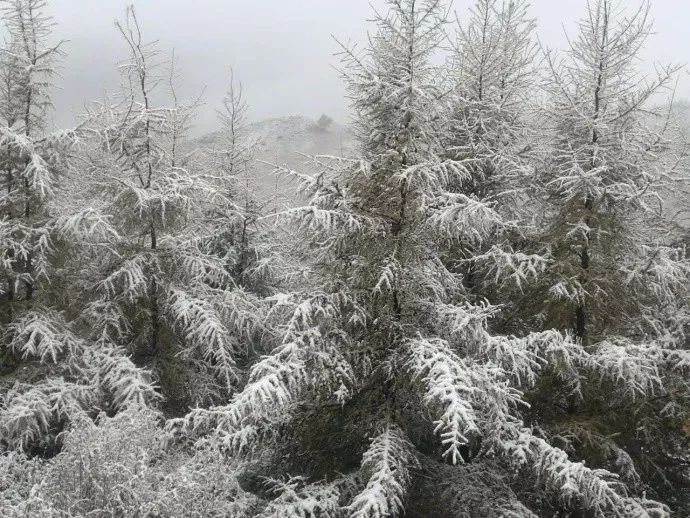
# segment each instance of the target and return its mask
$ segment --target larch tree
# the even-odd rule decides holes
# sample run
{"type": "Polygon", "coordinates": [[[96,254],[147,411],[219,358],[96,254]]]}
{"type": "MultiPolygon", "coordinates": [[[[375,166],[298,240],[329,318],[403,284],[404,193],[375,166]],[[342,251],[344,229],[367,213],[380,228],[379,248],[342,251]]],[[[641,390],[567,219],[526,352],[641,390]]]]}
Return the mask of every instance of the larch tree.
{"type": "Polygon", "coordinates": [[[81,326],[73,321],[79,309],[70,303],[72,259],[114,231],[106,220],[89,210],[70,212],[62,202],[71,195],[66,183],[70,170],[70,160],[78,138],[75,131],[48,132],[48,117],[51,106],[51,82],[55,74],[55,63],[61,52],[62,43],[52,44],[52,20],[44,14],[45,2],[37,0],[15,0],[2,3],[9,44],[2,52],[2,120],[0,143],[3,163],[0,230],[3,309],[2,334],[2,369],[15,370],[4,382],[0,400],[0,447],[49,455],[59,450],[60,434],[74,415],[98,407],[116,410],[158,399],[147,372],[136,367],[120,349],[109,343],[96,349],[83,337],[81,326]]]}
{"type": "Polygon", "coordinates": [[[266,223],[260,221],[261,216],[275,201],[271,199],[263,199],[257,192],[256,152],[261,144],[260,138],[250,132],[248,121],[248,106],[244,99],[242,83],[236,81],[232,70],[229,85],[217,114],[221,128],[212,148],[206,149],[206,167],[215,174],[214,181],[218,191],[224,193],[227,200],[231,200],[231,204],[225,207],[218,207],[216,213],[215,230],[212,244],[217,254],[225,258],[228,270],[239,286],[259,294],[268,295],[272,293],[279,265],[278,256],[267,234],[266,223]]]}
{"type": "Polygon", "coordinates": [[[490,239],[512,227],[487,202],[450,188],[469,180],[471,160],[448,158],[441,143],[447,135],[438,118],[444,109],[443,82],[431,61],[443,37],[446,9],[440,0],[389,0],[389,12],[375,16],[377,30],[363,53],[343,48],[344,75],[352,104],[359,157],[315,157],[322,169],[315,177],[298,175],[310,204],[277,215],[300,226],[309,244],[309,274],[301,290],[273,297],[272,317],[285,316],[278,346],[250,369],[247,383],[225,405],[196,410],[167,424],[174,438],[195,438],[248,461],[240,475],[251,485],[259,475],[276,479],[278,515],[372,517],[460,513],[466,503],[464,490],[493,494],[482,515],[534,516],[537,511],[561,508],[588,511],[597,516],[668,516],[663,504],[632,496],[614,473],[575,462],[521,419],[527,405],[522,394],[551,369],[565,383],[577,384],[582,345],[553,330],[514,336],[490,334],[487,323],[500,308],[470,300],[460,275],[447,269],[442,258],[453,243],[465,239],[490,239]],[[535,484],[518,494],[511,485],[531,473],[535,484]],[[440,484],[448,489],[441,505],[430,496],[440,484]],[[448,478],[461,481],[467,473],[476,485],[448,484],[448,478]]]}
{"type": "Polygon", "coordinates": [[[443,144],[449,153],[455,153],[460,159],[475,158],[471,172],[474,181],[466,189],[471,194],[505,206],[503,210],[507,210],[511,204],[501,198],[507,196],[518,197],[512,189],[524,183],[520,181],[529,165],[524,158],[533,146],[528,129],[534,107],[530,101],[532,90],[537,84],[537,49],[535,37],[535,22],[529,15],[527,1],[502,2],[495,0],[478,0],[470,10],[467,21],[457,18],[455,35],[450,35],[451,46],[449,82],[452,89],[448,98],[450,111],[447,122],[451,141],[443,144]]]}
{"type": "MultiPolygon", "coordinates": [[[[443,149],[448,157],[462,163],[466,171],[465,176],[447,189],[480,201],[501,215],[506,223],[504,231],[487,240],[485,236],[474,236],[456,241],[446,260],[450,268],[462,274],[464,286],[475,302],[487,299],[497,304],[511,305],[524,303],[523,287],[546,269],[547,263],[543,248],[533,245],[536,228],[533,221],[537,210],[534,204],[527,203],[535,177],[534,156],[539,147],[534,126],[536,105],[532,93],[538,84],[537,49],[534,33],[535,23],[529,15],[527,2],[501,2],[497,0],[478,0],[470,11],[467,20],[457,19],[455,35],[450,36],[451,46],[448,81],[447,112],[444,117],[443,149]],[[508,278],[496,277],[499,272],[508,273],[508,278]]],[[[522,332],[515,312],[503,310],[505,326],[513,332],[522,332]]]]}
{"type": "MultiPolygon", "coordinates": [[[[55,42],[43,0],[4,0],[7,41],[0,55],[0,347],[0,516],[198,516],[336,518],[428,517],[527,518],[539,516],[657,518],[687,514],[688,453],[688,258],[671,220],[673,193],[687,184],[687,148],[676,132],[672,109],[659,107],[678,69],[662,66],[650,80],[638,74],[640,51],[650,33],[647,4],[632,12],[605,0],[592,0],[566,55],[539,54],[526,0],[478,0],[453,32],[446,0],[386,0],[364,48],[339,45],[356,146],[349,156],[309,156],[312,175],[276,166],[276,172],[297,181],[302,205],[277,211],[275,199],[261,199],[254,187],[258,147],[240,85],[232,77],[218,114],[221,129],[206,149],[189,136],[200,99],[185,102],[179,94],[179,69],[144,38],[133,6],[116,26],[128,52],[119,93],[89,106],[76,130],[49,133],[50,85],[63,44],[55,42]]],[[[329,125],[325,117],[311,131],[329,125]]]]}
{"type": "Polygon", "coordinates": [[[119,343],[137,357],[139,363],[152,365],[157,375],[170,412],[182,412],[197,404],[208,404],[230,393],[242,377],[236,362],[247,356],[261,327],[262,312],[257,298],[240,287],[228,265],[227,252],[218,249],[219,229],[232,227],[240,211],[229,190],[221,188],[223,173],[206,166],[191,149],[186,134],[198,101],[186,105],[179,102],[175,87],[175,70],[165,74],[156,45],[145,42],[133,7],[129,7],[125,22],[116,24],[131,54],[120,68],[123,73],[123,92],[120,99],[92,105],[83,126],[88,144],[80,167],[89,182],[89,193],[117,230],[113,238],[94,255],[84,281],[85,306],[83,320],[90,322],[94,340],[119,343]],[[171,88],[171,106],[158,107],[153,104],[166,80],[171,88]]]}
{"type": "Polygon", "coordinates": [[[48,236],[50,223],[49,204],[59,175],[64,169],[63,145],[67,139],[48,134],[47,119],[51,105],[51,83],[55,74],[55,66],[61,52],[62,42],[52,46],[50,41],[52,21],[42,13],[46,2],[34,0],[4,1],[2,7],[3,20],[7,33],[6,47],[2,49],[2,153],[3,161],[2,190],[0,201],[3,225],[2,236],[2,270],[3,324],[13,321],[19,307],[31,305],[39,282],[47,280],[49,256],[52,249],[48,236]]]}
{"type": "MultiPolygon", "coordinates": [[[[545,116],[553,135],[552,151],[540,170],[545,203],[542,240],[550,249],[550,265],[540,289],[532,293],[533,302],[543,301],[541,313],[544,323],[571,332],[587,353],[584,399],[572,398],[552,408],[551,426],[568,447],[594,462],[622,462],[621,448],[626,451],[627,477],[642,486],[652,485],[665,502],[676,501],[675,488],[687,478],[683,426],[687,418],[687,285],[690,263],[674,229],[669,193],[687,186],[687,148],[673,123],[672,93],[678,66],[658,66],[652,77],[642,75],[639,68],[640,53],[651,32],[648,2],[627,14],[624,4],[608,0],[591,0],[563,59],[547,52],[547,67],[545,116]]],[[[544,417],[555,398],[541,399],[544,417]]]]}

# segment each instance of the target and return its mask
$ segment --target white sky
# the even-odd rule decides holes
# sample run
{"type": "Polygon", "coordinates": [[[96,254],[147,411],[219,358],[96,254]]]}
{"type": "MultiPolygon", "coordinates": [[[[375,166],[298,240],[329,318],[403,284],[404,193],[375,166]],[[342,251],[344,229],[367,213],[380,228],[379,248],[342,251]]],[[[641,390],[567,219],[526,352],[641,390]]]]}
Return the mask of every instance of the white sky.
{"type": "MultiPolygon", "coordinates": [[[[205,132],[215,128],[214,108],[221,100],[231,65],[243,83],[252,120],[298,113],[316,118],[324,112],[340,120],[346,120],[347,110],[340,78],[332,66],[338,61],[332,54],[338,49],[330,35],[334,34],[342,41],[361,41],[366,37],[367,21],[372,12],[368,0],[136,0],[135,6],[147,40],[159,40],[162,51],[176,50],[184,80],[181,95],[191,97],[205,88],[206,105],[200,112],[196,132],[205,132]]],[[[104,90],[115,90],[118,84],[117,62],[126,56],[126,50],[114,26],[113,20],[122,17],[129,0],[49,0],[50,9],[57,22],[56,36],[70,40],[58,83],[60,89],[56,94],[56,125],[65,126],[73,125],[75,112],[80,111],[85,101],[101,98],[104,90]]],[[[690,0],[653,0],[652,11],[656,32],[645,49],[645,61],[684,63],[690,59],[690,0]]],[[[572,31],[577,20],[583,13],[586,0],[532,0],[532,14],[537,19],[539,38],[549,47],[562,48],[565,43],[563,28],[572,31]]],[[[683,72],[678,95],[690,98],[690,77],[683,72]]],[[[454,8],[462,18],[472,0],[455,0],[454,8]]],[[[638,0],[620,0],[626,5],[637,5],[638,0]]],[[[383,6],[383,0],[372,0],[374,6],[383,6]]]]}

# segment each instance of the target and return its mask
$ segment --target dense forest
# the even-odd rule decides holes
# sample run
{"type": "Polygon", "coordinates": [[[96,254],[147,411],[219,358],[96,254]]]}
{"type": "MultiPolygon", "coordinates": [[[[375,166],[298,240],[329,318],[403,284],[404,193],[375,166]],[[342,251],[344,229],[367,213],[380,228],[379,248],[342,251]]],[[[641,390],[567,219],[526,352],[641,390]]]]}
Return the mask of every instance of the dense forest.
{"type": "MultiPolygon", "coordinates": [[[[594,517],[658,518],[690,515],[690,254],[686,251],[690,150],[674,93],[680,65],[647,66],[640,58],[652,30],[650,5],[611,0],[582,0],[582,17],[562,52],[542,48],[527,0],[477,0],[471,11],[456,11],[448,0],[389,0],[361,29],[370,35],[361,49],[338,42],[337,66],[347,89],[352,144],[340,155],[305,156],[299,169],[271,163],[271,174],[297,191],[288,195],[261,188],[268,165],[256,158],[261,142],[252,132],[239,78],[230,79],[213,140],[192,138],[189,133],[202,99],[184,99],[177,93],[184,74],[172,53],[149,42],[132,6],[115,25],[128,56],[112,56],[122,76],[121,90],[86,106],[76,127],[57,131],[50,124],[53,91],[65,46],[43,0],[1,0],[5,42],[0,53],[0,516],[5,517],[284,517],[312,518],[455,517],[465,518],[594,517]]],[[[312,131],[329,131],[327,116],[312,131]]]]}

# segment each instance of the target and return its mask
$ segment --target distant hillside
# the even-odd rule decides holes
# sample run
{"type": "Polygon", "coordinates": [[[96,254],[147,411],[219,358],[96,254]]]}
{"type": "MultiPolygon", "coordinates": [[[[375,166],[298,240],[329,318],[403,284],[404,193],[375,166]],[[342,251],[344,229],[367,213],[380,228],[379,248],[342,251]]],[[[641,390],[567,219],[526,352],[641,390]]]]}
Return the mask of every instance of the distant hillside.
{"type": "MultiPolygon", "coordinates": [[[[269,119],[249,124],[249,132],[252,137],[258,137],[261,142],[256,159],[298,170],[305,170],[305,158],[300,154],[313,155],[325,154],[340,155],[351,153],[353,143],[352,135],[346,127],[335,122],[328,122],[328,118],[321,119],[319,124],[315,120],[302,116],[290,116],[286,117],[269,119]]],[[[283,178],[277,177],[270,166],[258,162],[255,168],[257,193],[262,196],[271,194],[290,195],[293,187],[283,178]]],[[[203,148],[213,148],[219,138],[219,132],[214,132],[196,139],[194,145],[203,148]]]]}
{"type": "MultiPolygon", "coordinates": [[[[354,144],[353,136],[346,126],[335,122],[321,126],[314,120],[304,116],[297,115],[263,120],[249,124],[250,136],[257,137],[262,141],[256,159],[304,172],[312,171],[303,155],[352,155],[354,144]]],[[[273,168],[263,163],[257,163],[255,167],[256,176],[255,181],[257,193],[260,197],[279,195],[286,203],[294,203],[294,186],[289,183],[287,179],[273,174],[273,168]]],[[[667,204],[666,209],[686,228],[690,228],[690,216],[683,209],[687,205],[688,193],[678,190],[667,204]]],[[[673,109],[676,120],[690,141],[690,103],[683,101],[677,101],[673,109]]],[[[194,147],[212,149],[219,138],[219,132],[213,132],[196,139],[193,143],[194,147]]]]}

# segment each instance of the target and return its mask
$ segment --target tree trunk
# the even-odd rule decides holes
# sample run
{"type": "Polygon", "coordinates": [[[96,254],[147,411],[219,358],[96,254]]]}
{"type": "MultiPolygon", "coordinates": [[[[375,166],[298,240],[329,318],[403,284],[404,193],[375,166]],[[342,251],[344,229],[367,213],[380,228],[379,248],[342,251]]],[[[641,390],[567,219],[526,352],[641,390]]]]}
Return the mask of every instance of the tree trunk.
{"type": "MultiPolygon", "coordinates": [[[[151,330],[149,340],[149,354],[154,355],[158,352],[159,344],[159,317],[158,288],[158,284],[155,276],[152,271],[151,275],[149,289],[150,308],[151,318],[151,330]]],[[[155,251],[157,247],[157,236],[153,220],[150,228],[151,250],[155,251]]]]}

